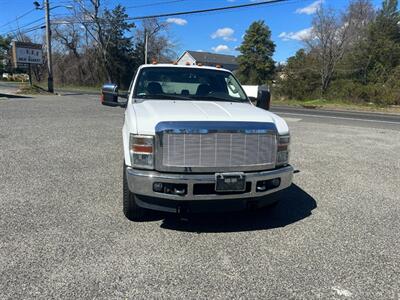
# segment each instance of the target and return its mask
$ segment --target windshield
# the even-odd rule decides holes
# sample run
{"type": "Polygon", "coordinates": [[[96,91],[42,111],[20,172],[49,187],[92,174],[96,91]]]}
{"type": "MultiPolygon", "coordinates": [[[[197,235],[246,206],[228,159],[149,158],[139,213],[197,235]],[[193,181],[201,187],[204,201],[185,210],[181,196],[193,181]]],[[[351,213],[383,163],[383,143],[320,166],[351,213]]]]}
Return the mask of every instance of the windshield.
{"type": "Polygon", "coordinates": [[[232,74],[228,72],[215,70],[196,68],[160,67],[144,68],[140,71],[134,93],[134,97],[145,99],[167,99],[190,100],[204,100],[221,101],[242,102],[247,101],[246,95],[238,82],[232,74]]]}

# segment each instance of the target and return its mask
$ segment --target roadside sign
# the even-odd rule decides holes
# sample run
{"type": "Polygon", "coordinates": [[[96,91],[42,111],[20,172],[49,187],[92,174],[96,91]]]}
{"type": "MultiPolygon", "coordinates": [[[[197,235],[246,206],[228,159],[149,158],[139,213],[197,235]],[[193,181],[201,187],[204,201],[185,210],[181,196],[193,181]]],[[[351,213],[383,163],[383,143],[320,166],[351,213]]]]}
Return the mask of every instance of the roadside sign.
{"type": "Polygon", "coordinates": [[[32,82],[31,67],[32,64],[43,64],[43,53],[41,44],[37,44],[26,42],[21,42],[13,41],[12,44],[12,57],[14,66],[17,68],[23,64],[28,66],[28,72],[30,85],[32,86],[32,82]]]}
{"type": "Polygon", "coordinates": [[[42,46],[41,44],[37,44],[24,42],[18,42],[14,41],[12,44],[13,62],[16,67],[20,64],[42,64],[43,62],[43,55],[42,46]]]}

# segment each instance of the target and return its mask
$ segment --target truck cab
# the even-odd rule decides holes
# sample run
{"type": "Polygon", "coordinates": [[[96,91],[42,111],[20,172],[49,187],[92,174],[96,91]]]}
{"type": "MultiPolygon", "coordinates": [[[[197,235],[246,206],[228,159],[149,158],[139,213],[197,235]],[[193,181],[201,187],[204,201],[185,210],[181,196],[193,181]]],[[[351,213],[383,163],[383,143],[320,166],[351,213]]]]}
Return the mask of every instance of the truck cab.
{"type": "Polygon", "coordinates": [[[120,101],[118,93],[118,86],[111,84],[104,85],[102,92],[102,105],[125,107],[125,117],[122,133],[124,153],[123,174],[123,210],[126,217],[131,220],[143,220],[150,209],[172,212],[202,211],[220,209],[242,209],[250,205],[259,207],[272,204],[278,200],[270,195],[288,187],[292,184],[293,168],[289,163],[289,151],[290,135],[288,126],[282,118],[266,110],[268,94],[264,91],[259,93],[256,106],[252,103],[239,82],[231,72],[221,68],[201,66],[185,66],[169,64],[152,64],[139,67],[133,79],[126,101],[120,101]]]}

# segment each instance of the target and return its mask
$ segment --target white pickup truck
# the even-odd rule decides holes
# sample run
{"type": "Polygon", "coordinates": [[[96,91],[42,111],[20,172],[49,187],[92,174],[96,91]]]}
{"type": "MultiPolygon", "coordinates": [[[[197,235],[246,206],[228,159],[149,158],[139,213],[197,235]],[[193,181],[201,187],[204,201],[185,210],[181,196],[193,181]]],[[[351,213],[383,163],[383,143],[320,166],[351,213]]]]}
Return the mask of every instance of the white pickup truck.
{"type": "Polygon", "coordinates": [[[288,163],[290,138],[288,126],[282,118],[266,110],[269,105],[269,92],[260,90],[257,97],[257,105],[252,104],[239,82],[230,71],[220,68],[200,66],[181,66],[170,64],[152,64],[139,67],[133,79],[125,101],[118,101],[118,87],[112,83],[104,85],[102,91],[102,105],[126,107],[124,124],[122,130],[124,153],[123,176],[123,213],[131,220],[140,220],[145,218],[148,210],[158,210],[181,213],[194,211],[240,209],[265,206],[275,203],[277,199],[269,195],[289,187],[292,182],[294,168],[288,163]]]}

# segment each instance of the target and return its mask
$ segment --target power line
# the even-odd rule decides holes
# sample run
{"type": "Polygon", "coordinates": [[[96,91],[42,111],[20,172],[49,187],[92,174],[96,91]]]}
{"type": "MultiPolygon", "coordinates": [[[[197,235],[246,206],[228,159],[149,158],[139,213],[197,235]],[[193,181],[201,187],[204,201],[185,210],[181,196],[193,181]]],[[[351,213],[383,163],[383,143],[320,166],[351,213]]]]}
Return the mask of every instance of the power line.
{"type": "Polygon", "coordinates": [[[156,18],[160,18],[173,16],[186,15],[196,14],[217,11],[229,10],[242,8],[247,7],[251,7],[277,3],[291,1],[289,0],[269,0],[267,1],[257,2],[245,4],[234,5],[214,8],[204,9],[195,10],[171,13],[166,13],[162,14],[152,15],[137,17],[128,18],[128,20],[140,20],[156,18]]]}
{"type": "Polygon", "coordinates": [[[24,34],[32,32],[40,29],[44,29],[45,27],[45,25],[43,24],[39,25],[38,25],[27,29],[23,31],[16,31],[10,34],[10,35],[15,37],[19,34],[24,34]]]}
{"type": "Polygon", "coordinates": [[[33,27],[29,29],[28,29],[25,31],[21,33],[24,34],[34,31],[41,29],[44,29],[45,28],[45,24],[44,23],[35,27],[33,27]]]}
{"type": "MultiPolygon", "coordinates": [[[[160,14],[152,15],[140,16],[127,18],[127,20],[142,20],[156,18],[161,18],[174,16],[198,14],[219,11],[231,10],[249,7],[253,7],[272,4],[279,3],[287,2],[292,0],[268,0],[266,1],[257,2],[245,4],[233,5],[221,7],[202,9],[187,11],[160,14]]],[[[69,21],[63,20],[59,23],[56,21],[51,23],[56,24],[71,24],[94,23],[94,21],[69,21]]],[[[25,25],[12,31],[8,33],[19,30],[19,29],[30,25],[33,23],[37,22],[43,18],[41,18],[25,25]]],[[[183,0],[173,0],[176,2],[181,1],[185,1],[183,0]]],[[[165,0],[164,3],[168,3],[165,0]]]]}
{"type": "Polygon", "coordinates": [[[37,19],[26,24],[22,26],[12,29],[7,32],[4,33],[4,35],[12,34],[12,33],[16,31],[20,31],[22,29],[33,24],[37,23],[41,21],[43,21],[43,17],[42,17],[38,19],[37,19]]]}
{"type": "Polygon", "coordinates": [[[0,26],[0,28],[2,28],[8,25],[9,24],[16,22],[21,18],[29,14],[34,11],[35,11],[35,8],[32,9],[21,15],[16,17],[15,20],[10,21],[0,26]]]}
{"type": "MultiPolygon", "coordinates": [[[[41,21],[42,21],[43,17],[39,18],[26,24],[7,31],[6,33],[3,33],[4,35],[11,34],[16,31],[18,31],[21,29],[38,22],[41,21]]],[[[0,26],[0,28],[2,28],[9,24],[17,22],[17,20],[18,20],[24,17],[32,12],[37,10],[38,9],[34,8],[21,15],[16,17],[16,19],[8,22],[0,26]]],[[[56,4],[62,3],[64,2],[59,2],[56,4]]],[[[65,0],[65,3],[69,3],[71,2],[66,2],[65,0]]],[[[22,0],[24,1],[26,0],[22,0]]]]}
{"type": "Polygon", "coordinates": [[[137,5],[133,6],[128,6],[124,8],[128,9],[133,8],[138,8],[154,6],[165,4],[170,4],[180,2],[187,1],[185,0],[170,0],[172,1],[155,2],[148,4],[137,5]]]}
{"type": "MultiPolygon", "coordinates": [[[[264,1],[245,4],[227,6],[214,8],[186,11],[170,13],[159,14],[155,15],[150,15],[134,17],[127,18],[126,20],[141,20],[157,18],[161,18],[173,16],[188,15],[205,13],[217,11],[221,11],[237,9],[241,8],[252,7],[271,4],[287,2],[292,0],[267,0],[269,1],[264,1]]],[[[65,24],[94,23],[94,21],[88,21],[61,21],[65,24]]]]}

